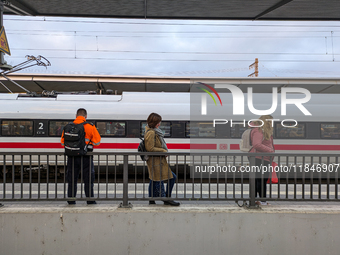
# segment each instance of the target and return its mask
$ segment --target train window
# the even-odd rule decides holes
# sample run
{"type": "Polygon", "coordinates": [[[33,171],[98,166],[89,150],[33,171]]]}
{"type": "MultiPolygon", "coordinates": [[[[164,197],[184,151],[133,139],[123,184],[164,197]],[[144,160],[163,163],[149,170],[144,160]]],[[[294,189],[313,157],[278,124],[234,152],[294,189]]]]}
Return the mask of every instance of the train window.
{"type": "Polygon", "coordinates": [[[140,137],[140,121],[138,120],[131,120],[127,121],[127,137],[130,138],[136,138],[140,137]]]}
{"type": "Polygon", "coordinates": [[[71,120],[67,120],[69,121],[64,120],[61,120],[57,121],[50,121],[49,124],[49,136],[61,136],[64,126],[73,121],[71,120]]]}
{"type": "Polygon", "coordinates": [[[33,121],[21,120],[14,120],[16,121],[8,120],[3,120],[1,123],[1,130],[2,136],[33,136],[33,121]]]}
{"type": "Polygon", "coordinates": [[[213,127],[213,123],[211,122],[187,122],[186,127],[186,137],[195,138],[210,138],[215,137],[215,127],[213,127]]]}
{"type": "Polygon", "coordinates": [[[340,124],[330,123],[326,123],[328,124],[321,124],[321,138],[325,139],[329,138],[333,139],[337,139],[340,138],[340,124]]]}
{"type": "Polygon", "coordinates": [[[120,121],[97,121],[96,124],[99,134],[104,137],[125,137],[126,135],[126,122],[120,121]]]}
{"type": "Polygon", "coordinates": [[[230,129],[231,134],[231,138],[241,138],[242,135],[244,131],[248,129],[248,127],[244,127],[244,125],[242,124],[237,124],[233,125],[230,129]]]}
{"type": "Polygon", "coordinates": [[[177,138],[185,138],[185,128],[186,122],[184,121],[173,121],[172,124],[172,137],[177,138]]]}
{"type": "Polygon", "coordinates": [[[275,137],[279,139],[297,139],[306,138],[305,125],[300,123],[295,126],[293,125],[297,124],[293,122],[291,123],[287,123],[286,121],[285,126],[282,126],[281,123],[275,123],[275,132],[276,136],[275,137]]]}
{"type": "MultiPolygon", "coordinates": [[[[160,128],[164,133],[164,137],[171,137],[171,122],[167,121],[162,121],[160,127],[160,128]]],[[[143,136],[144,138],[145,128],[147,124],[147,122],[146,121],[142,121],[141,124],[140,129],[141,127],[140,133],[142,138],[143,136]]]]}

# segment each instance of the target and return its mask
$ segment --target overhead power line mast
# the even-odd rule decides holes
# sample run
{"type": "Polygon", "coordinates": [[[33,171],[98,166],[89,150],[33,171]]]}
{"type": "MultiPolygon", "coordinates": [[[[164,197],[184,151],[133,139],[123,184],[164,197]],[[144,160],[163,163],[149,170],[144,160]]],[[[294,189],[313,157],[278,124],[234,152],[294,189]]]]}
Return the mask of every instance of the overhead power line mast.
{"type": "Polygon", "coordinates": [[[3,20],[4,4],[1,0],[0,2],[0,27],[3,37],[3,39],[1,35],[0,42],[0,69],[4,70],[8,70],[12,69],[12,66],[8,65],[7,66],[7,62],[4,59],[4,54],[6,53],[10,55],[9,47],[8,44],[4,29],[3,24],[3,20]]]}
{"type": "Polygon", "coordinates": [[[253,74],[248,75],[248,77],[258,77],[258,73],[259,73],[258,69],[258,65],[259,61],[258,63],[258,58],[255,58],[255,62],[249,66],[249,69],[255,68],[255,72],[251,73],[253,74]]]}
{"type": "MultiPolygon", "coordinates": [[[[37,65],[46,67],[51,65],[49,61],[44,57],[39,55],[37,57],[26,55],[27,60],[15,66],[8,65],[4,58],[4,53],[11,55],[9,47],[7,38],[5,33],[5,29],[3,25],[3,21],[4,5],[8,8],[13,8],[17,10],[21,10],[22,13],[29,15],[28,9],[15,0],[10,1],[0,0],[0,76],[4,77],[7,80],[24,90],[27,94],[36,95],[36,92],[31,92],[8,77],[7,76],[8,74],[28,68],[37,65]]],[[[7,90],[11,93],[13,93],[4,83],[0,81],[0,84],[7,90]]],[[[1,202],[0,205],[1,208],[1,202]]]]}

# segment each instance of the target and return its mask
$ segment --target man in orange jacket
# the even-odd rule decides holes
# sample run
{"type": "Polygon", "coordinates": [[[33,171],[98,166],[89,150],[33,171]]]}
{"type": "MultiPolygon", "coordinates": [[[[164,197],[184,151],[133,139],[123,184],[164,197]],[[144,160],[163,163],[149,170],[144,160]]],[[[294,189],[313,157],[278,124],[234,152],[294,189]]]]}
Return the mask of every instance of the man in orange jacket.
{"type": "MultiPolygon", "coordinates": [[[[84,185],[85,193],[86,197],[94,197],[93,189],[95,176],[94,170],[93,157],[86,155],[84,156],[68,156],[67,165],[68,196],[69,197],[75,198],[77,193],[77,184],[79,173],[82,172],[82,177],[84,181],[84,185]]],[[[89,123],[84,124],[85,137],[85,141],[88,146],[88,151],[93,151],[93,146],[98,146],[101,140],[101,136],[95,126],[89,123]]],[[[76,118],[73,122],[76,124],[79,124],[85,122],[87,118],[87,111],[83,108],[77,109],[76,118]]],[[[62,146],[64,146],[64,132],[62,133],[61,142],[62,146]]],[[[96,201],[87,201],[87,204],[96,204],[96,201]]],[[[68,204],[75,204],[75,201],[68,201],[68,204]]]]}

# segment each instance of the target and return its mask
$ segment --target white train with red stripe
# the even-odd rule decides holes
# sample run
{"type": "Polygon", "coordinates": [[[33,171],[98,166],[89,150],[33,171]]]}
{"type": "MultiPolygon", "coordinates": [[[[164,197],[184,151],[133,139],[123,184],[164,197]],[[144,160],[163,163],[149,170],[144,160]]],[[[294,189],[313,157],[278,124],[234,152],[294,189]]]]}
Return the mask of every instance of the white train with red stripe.
{"type": "MultiPolygon", "coordinates": [[[[34,97],[18,94],[0,94],[0,112],[1,131],[0,152],[28,152],[45,151],[62,153],[63,149],[60,143],[60,136],[63,126],[74,119],[77,108],[85,108],[88,112],[88,120],[93,122],[97,127],[102,137],[101,145],[95,149],[102,152],[115,151],[120,152],[127,151],[136,152],[144,127],[146,119],[151,112],[157,112],[163,117],[162,128],[166,133],[166,140],[170,152],[188,152],[192,149],[204,149],[213,152],[240,152],[238,146],[241,135],[245,128],[240,125],[218,125],[214,127],[207,121],[190,121],[190,93],[171,93],[125,92],[121,95],[70,95],[61,94],[54,97],[34,97]],[[194,144],[190,144],[190,138],[194,140],[194,144]]],[[[299,125],[289,127],[290,121],[285,122],[286,127],[282,127],[279,121],[275,123],[275,132],[274,137],[276,152],[316,153],[323,152],[338,153],[340,149],[340,128],[339,115],[340,109],[337,95],[325,94],[313,96],[306,106],[313,116],[305,116],[297,109],[289,114],[289,119],[296,119],[299,125]]],[[[254,119],[254,115],[247,114],[233,119],[236,121],[254,119]]],[[[266,97],[270,99],[270,94],[257,94],[257,98],[266,97]]],[[[229,103],[232,108],[232,100],[223,100],[224,105],[229,103]]],[[[272,114],[276,119],[279,114],[278,109],[272,114]]],[[[280,120],[285,119],[279,116],[280,120]]]]}

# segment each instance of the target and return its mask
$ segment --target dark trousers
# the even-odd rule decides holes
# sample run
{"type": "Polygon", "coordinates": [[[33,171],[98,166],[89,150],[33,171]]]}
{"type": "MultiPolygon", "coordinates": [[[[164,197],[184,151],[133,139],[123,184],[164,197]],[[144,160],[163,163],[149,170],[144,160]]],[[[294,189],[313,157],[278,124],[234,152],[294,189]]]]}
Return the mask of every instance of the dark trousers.
{"type": "Polygon", "coordinates": [[[261,164],[263,166],[269,166],[270,164],[270,162],[268,161],[256,158],[255,161],[255,165],[259,167],[259,168],[256,169],[261,171],[260,172],[256,172],[255,177],[255,193],[257,197],[266,198],[266,183],[269,175],[268,171],[262,174],[262,169],[260,168],[261,164]]]}
{"type": "Polygon", "coordinates": [[[86,197],[93,197],[94,195],[93,189],[95,176],[94,170],[93,159],[91,156],[75,156],[73,157],[69,156],[67,162],[67,170],[68,192],[68,197],[76,197],[77,191],[77,185],[79,174],[81,174],[81,177],[84,184],[85,192],[86,197]]]}
{"type": "Polygon", "coordinates": [[[168,181],[166,191],[164,188],[164,181],[156,181],[150,180],[148,189],[149,197],[171,197],[171,195],[174,185],[176,181],[177,176],[172,172],[173,178],[169,179],[168,181]]]}

